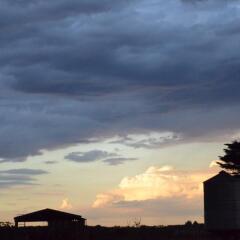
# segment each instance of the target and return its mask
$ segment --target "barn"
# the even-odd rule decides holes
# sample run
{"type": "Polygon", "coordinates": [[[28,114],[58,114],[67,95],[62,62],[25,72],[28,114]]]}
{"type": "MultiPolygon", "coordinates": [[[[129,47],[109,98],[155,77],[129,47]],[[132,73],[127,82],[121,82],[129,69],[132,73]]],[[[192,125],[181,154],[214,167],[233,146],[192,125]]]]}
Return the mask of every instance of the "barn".
{"type": "Polygon", "coordinates": [[[204,213],[205,223],[206,229],[211,230],[240,230],[240,178],[236,176],[233,176],[222,170],[220,173],[204,182],[204,213]]]}
{"type": "Polygon", "coordinates": [[[73,227],[71,226],[78,227],[84,227],[85,225],[86,219],[83,218],[79,215],[77,215],[60,211],[51,209],[44,209],[42,210],[30,213],[15,217],[14,219],[15,223],[15,226],[18,227],[20,222],[25,226],[25,223],[47,222],[48,227],[60,228],[67,227],[73,227]]]}

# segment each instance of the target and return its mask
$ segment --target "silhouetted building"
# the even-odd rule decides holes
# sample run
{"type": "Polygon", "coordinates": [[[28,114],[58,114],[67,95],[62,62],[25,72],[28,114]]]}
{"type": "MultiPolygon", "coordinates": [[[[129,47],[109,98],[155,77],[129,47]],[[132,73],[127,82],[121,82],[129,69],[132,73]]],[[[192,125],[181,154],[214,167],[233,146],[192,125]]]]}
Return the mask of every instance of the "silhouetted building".
{"type": "Polygon", "coordinates": [[[30,223],[39,222],[47,222],[49,227],[57,228],[72,227],[84,227],[85,225],[86,219],[83,218],[79,215],[77,215],[60,211],[49,209],[45,209],[43,210],[42,210],[23,215],[15,217],[14,219],[15,223],[15,226],[18,227],[19,223],[27,223],[32,222],[30,223]]]}
{"type": "Polygon", "coordinates": [[[208,230],[240,230],[240,178],[236,176],[233,176],[222,170],[219,174],[211,178],[204,182],[204,211],[205,225],[208,230]]]}

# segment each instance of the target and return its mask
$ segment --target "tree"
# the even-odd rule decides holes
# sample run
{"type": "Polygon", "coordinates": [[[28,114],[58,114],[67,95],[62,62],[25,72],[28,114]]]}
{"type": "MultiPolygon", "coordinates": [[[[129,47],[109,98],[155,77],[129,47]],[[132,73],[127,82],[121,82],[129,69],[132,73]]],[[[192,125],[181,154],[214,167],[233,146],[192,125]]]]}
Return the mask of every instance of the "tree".
{"type": "Polygon", "coordinates": [[[127,221],[127,226],[130,227],[137,227],[135,228],[141,227],[141,217],[139,218],[134,217],[136,218],[132,219],[132,221],[130,220],[127,221]]]}
{"type": "Polygon", "coordinates": [[[133,226],[136,227],[140,227],[141,225],[141,217],[139,218],[135,218],[133,222],[133,226]]]}
{"type": "Polygon", "coordinates": [[[232,143],[224,144],[228,147],[225,149],[224,150],[225,154],[226,155],[218,157],[221,159],[217,163],[220,167],[224,169],[232,175],[236,175],[240,176],[240,141],[233,141],[232,143]]]}
{"type": "Polygon", "coordinates": [[[189,220],[185,222],[185,226],[190,227],[192,226],[192,222],[189,220]]]}

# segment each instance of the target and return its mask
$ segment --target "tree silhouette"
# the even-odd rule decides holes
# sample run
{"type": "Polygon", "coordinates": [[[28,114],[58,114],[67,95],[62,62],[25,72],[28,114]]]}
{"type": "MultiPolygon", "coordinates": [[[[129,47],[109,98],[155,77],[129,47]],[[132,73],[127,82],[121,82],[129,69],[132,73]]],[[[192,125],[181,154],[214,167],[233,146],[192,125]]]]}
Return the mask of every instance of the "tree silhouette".
{"type": "Polygon", "coordinates": [[[231,174],[240,176],[240,141],[233,141],[232,143],[224,144],[228,147],[225,149],[224,150],[225,154],[226,155],[218,157],[221,159],[217,163],[220,167],[224,169],[231,174]]]}

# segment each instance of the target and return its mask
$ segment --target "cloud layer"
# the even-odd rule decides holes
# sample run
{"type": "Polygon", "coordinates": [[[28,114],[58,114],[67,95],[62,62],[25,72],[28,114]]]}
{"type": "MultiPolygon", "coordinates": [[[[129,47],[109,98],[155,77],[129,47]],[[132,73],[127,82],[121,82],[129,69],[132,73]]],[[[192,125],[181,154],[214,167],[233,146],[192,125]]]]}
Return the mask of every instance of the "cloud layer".
{"type": "Polygon", "coordinates": [[[0,171],[0,188],[7,188],[15,186],[22,186],[29,185],[33,185],[37,184],[37,180],[36,177],[40,175],[48,174],[48,172],[40,169],[32,169],[23,168],[19,169],[15,169],[5,170],[0,171]]]}
{"type": "MultiPolygon", "coordinates": [[[[41,154],[41,150],[59,148],[96,139],[100,140],[118,135],[147,134],[151,132],[170,132],[181,135],[183,141],[228,137],[239,128],[239,71],[240,55],[238,50],[240,38],[238,22],[240,17],[239,1],[197,1],[163,0],[117,1],[105,0],[100,2],[96,0],[46,1],[11,1],[1,0],[0,25],[2,33],[0,37],[0,98],[0,135],[0,156],[3,161],[24,161],[27,156],[41,154]]],[[[136,143],[148,147],[148,139],[136,143]]],[[[151,144],[158,145],[158,141],[151,141],[151,144]]]]}
{"type": "Polygon", "coordinates": [[[114,166],[122,164],[125,162],[130,161],[137,160],[137,158],[131,158],[123,157],[118,153],[114,152],[110,152],[99,150],[95,149],[97,150],[93,150],[85,152],[72,152],[65,156],[65,159],[75,162],[82,163],[86,163],[90,162],[101,161],[108,164],[114,166]]]}

